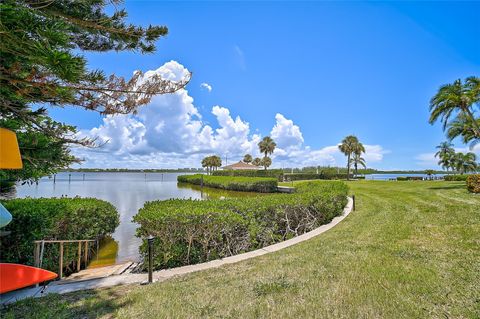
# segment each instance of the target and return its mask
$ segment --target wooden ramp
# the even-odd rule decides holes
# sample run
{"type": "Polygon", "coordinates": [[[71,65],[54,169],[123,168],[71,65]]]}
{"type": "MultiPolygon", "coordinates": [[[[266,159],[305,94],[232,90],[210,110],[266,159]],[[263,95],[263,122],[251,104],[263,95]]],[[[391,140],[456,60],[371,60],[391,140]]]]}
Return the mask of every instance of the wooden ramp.
{"type": "Polygon", "coordinates": [[[108,277],[110,276],[126,274],[130,273],[138,267],[138,263],[130,262],[131,261],[120,264],[113,265],[100,267],[88,268],[79,272],[71,274],[70,276],[60,281],[56,284],[64,284],[81,281],[108,277]]]}

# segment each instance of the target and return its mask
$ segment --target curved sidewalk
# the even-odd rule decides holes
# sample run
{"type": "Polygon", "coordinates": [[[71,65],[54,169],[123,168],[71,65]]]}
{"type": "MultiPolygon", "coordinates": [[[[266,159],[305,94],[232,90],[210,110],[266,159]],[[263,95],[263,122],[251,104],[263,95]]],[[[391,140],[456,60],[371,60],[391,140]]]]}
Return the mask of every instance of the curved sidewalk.
{"type": "MultiPolygon", "coordinates": [[[[186,274],[208,269],[217,268],[224,265],[231,264],[246,260],[280,250],[310,239],[323,233],[332,228],[344,219],[352,211],[353,203],[352,198],[348,197],[348,201],[343,211],[343,214],[334,218],[330,223],[323,225],[309,232],[285,241],[252,251],[232,256],[203,263],[156,271],[152,274],[155,282],[163,281],[178,275],[186,274]]],[[[94,279],[76,282],[63,283],[62,281],[54,282],[48,285],[42,294],[39,288],[31,288],[13,292],[0,296],[0,303],[6,304],[30,297],[38,297],[50,293],[57,293],[61,294],[71,292],[90,289],[94,289],[119,285],[143,283],[147,281],[147,274],[144,273],[140,274],[132,274],[118,275],[104,278],[94,279]]]]}

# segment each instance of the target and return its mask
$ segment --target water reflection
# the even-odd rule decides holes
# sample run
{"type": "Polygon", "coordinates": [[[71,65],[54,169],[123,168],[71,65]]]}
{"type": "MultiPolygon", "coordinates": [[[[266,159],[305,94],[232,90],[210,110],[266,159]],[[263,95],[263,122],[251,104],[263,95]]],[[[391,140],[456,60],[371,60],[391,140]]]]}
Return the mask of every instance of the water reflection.
{"type": "Polygon", "coordinates": [[[177,186],[180,189],[189,189],[195,191],[200,192],[200,199],[214,199],[238,197],[244,197],[261,196],[270,195],[267,193],[246,192],[236,191],[231,191],[219,189],[214,188],[202,187],[198,185],[194,185],[185,183],[178,183],[177,186]]]}

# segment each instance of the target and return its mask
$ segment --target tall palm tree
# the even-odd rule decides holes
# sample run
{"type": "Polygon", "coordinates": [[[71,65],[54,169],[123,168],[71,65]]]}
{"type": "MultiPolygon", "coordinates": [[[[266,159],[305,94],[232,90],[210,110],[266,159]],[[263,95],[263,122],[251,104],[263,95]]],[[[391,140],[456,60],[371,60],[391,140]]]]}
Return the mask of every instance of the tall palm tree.
{"type": "Polygon", "coordinates": [[[471,172],[476,172],[479,167],[478,163],[476,161],[476,156],[474,153],[470,152],[465,154],[460,152],[455,154],[454,161],[455,167],[458,172],[463,175],[463,174],[471,172]]]}
{"type": "Polygon", "coordinates": [[[455,154],[455,151],[451,142],[446,141],[441,143],[436,147],[439,150],[435,153],[435,157],[439,158],[438,164],[440,165],[448,171],[448,170],[451,166],[452,168],[453,158],[455,154]]]}
{"type": "Polygon", "coordinates": [[[350,160],[351,161],[351,165],[355,166],[354,167],[355,175],[359,174],[358,173],[358,167],[359,165],[366,169],[366,163],[364,158],[362,156],[361,158],[361,153],[355,153],[354,151],[353,156],[350,160]]]}
{"type": "Polygon", "coordinates": [[[480,126],[475,118],[474,113],[473,106],[480,102],[480,78],[476,77],[469,77],[463,83],[461,79],[456,80],[453,84],[448,84],[441,86],[436,95],[430,100],[430,111],[431,113],[429,121],[431,125],[439,119],[440,119],[443,124],[444,131],[447,127],[451,116],[458,113],[463,114],[468,119],[474,134],[476,138],[480,138],[480,126]]]}
{"type": "Polygon", "coordinates": [[[343,139],[340,145],[338,146],[340,151],[346,156],[347,156],[347,179],[348,181],[350,176],[351,158],[352,154],[356,153],[360,153],[361,155],[361,150],[365,151],[363,147],[356,136],[350,135],[343,139]]]}
{"type": "MultiPolygon", "coordinates": [[[[267,158],[270,153],[271,155],[274,151],[276,147],[276,144],[272,138],[268,136],[265,136],[258,144],[258,145],[260,152],[264,154],[264,158],[267,158]]],[[[265,165],[265,169],[266,171],[266,167],[265,165]]]]}

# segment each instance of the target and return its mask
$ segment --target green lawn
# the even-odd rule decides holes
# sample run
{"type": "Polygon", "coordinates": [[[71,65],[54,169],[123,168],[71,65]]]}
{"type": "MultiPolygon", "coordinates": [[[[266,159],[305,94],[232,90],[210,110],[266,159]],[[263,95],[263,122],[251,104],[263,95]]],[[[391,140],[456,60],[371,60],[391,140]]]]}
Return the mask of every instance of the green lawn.
{"type": "Polygon", "coordinates": [[[357,197],[357,210],[333,229],[311,240],[278,252],[237,264],[184,276],[148,286],[128,286],[69,294],[64,296],[52,295],[42,299],[20,302],[3,311],[1,318],[110,318],[187,318],[210,317],[233,318],[474,318],[480,318],[480,196],[467,193],[463,182],[401,182],[356,181],[348,183],[352,192],[357,197]]]}

